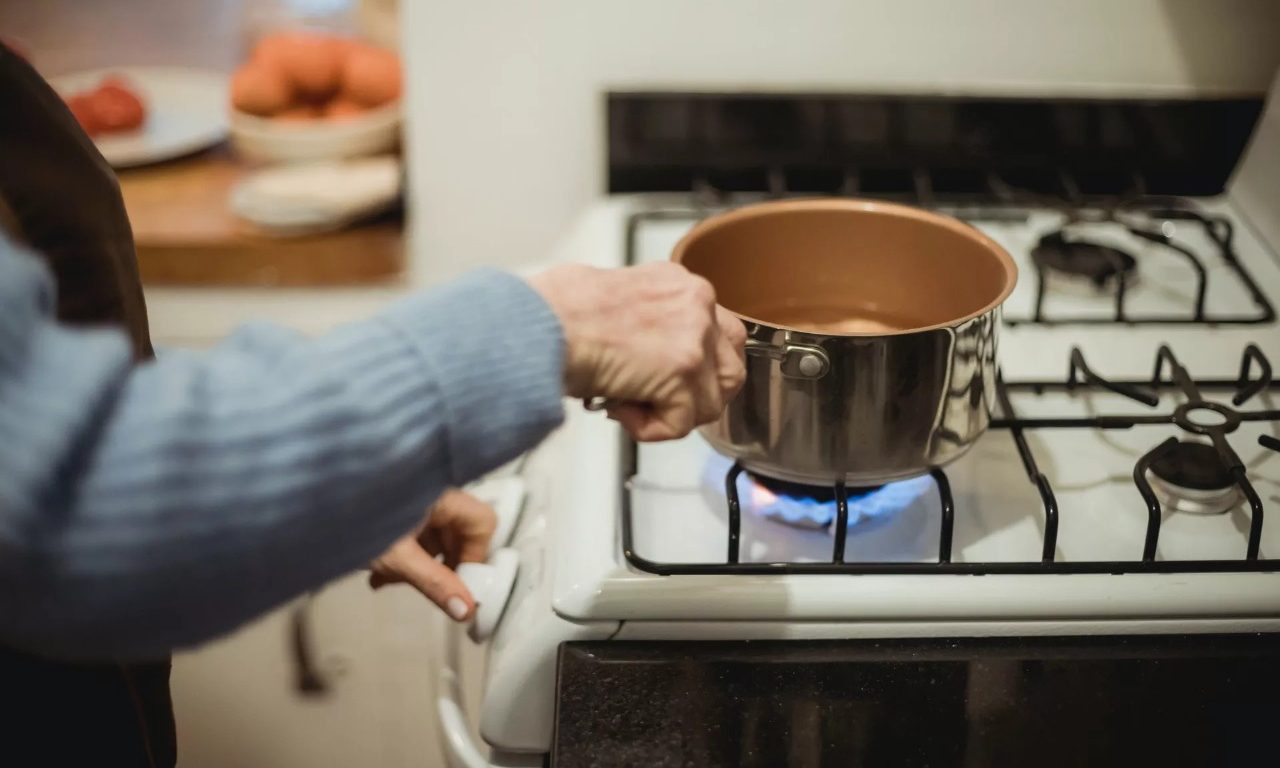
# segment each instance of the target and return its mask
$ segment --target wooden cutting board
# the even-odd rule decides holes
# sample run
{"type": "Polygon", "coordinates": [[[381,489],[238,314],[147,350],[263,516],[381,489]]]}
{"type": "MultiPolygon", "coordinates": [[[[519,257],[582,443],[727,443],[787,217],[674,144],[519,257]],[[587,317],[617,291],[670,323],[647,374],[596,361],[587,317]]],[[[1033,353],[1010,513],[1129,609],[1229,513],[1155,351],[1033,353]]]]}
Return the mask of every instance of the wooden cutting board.
{"type": "Polygon", "coordinates": [[[192,157],[154,166],[120,171],[119,178],[125,205],[132,223],[142,281],[150,285],[287,287],[365,285],[390,282],[403,272],[405,247],[403,221],[399,215],[390,215],[336,233],[288,238],[272,236],[237,218],[230,210],[227,201],[232,187],[252,169],[222,147],[192,157]]]}

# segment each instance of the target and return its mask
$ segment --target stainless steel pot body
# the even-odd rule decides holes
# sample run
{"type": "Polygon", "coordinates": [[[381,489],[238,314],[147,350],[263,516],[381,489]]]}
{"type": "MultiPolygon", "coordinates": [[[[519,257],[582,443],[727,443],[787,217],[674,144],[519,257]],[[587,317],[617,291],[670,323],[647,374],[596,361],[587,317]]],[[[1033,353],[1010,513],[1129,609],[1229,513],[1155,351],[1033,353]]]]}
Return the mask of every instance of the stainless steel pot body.
{"type": "Polygon", "coordinates": [[[705,221],[678,246],[674,258],[712,281],[724,306],[742,317],[748,330],[747,373],[743,389],[703,433],[717,451],[739,460],[748,470],[779,479],[826,486],[841,478],[850,486],[867,486],[921,474],[961,457],[987,429],[995,393],[1000,306],[1017,277],[1009,255],[982,234],[953,219],[907,207],[862,201],[816,200],[762,204],[705,221]],[[771,315],[787,322],[768,322],[771,315]]]}
{"type": "Polygon", "coordinates": [[[806,333],[750,323],[746,383],[719,420],[702,431],[718,452],[737,458],[751,471],[789,481],[826,485],[841,477],[851,486],[875,485],[896,479],[918,475],[961,457],[987,429],[995,394],[998,308],[951,328],[887,337],[842,337],[806,333]]]}

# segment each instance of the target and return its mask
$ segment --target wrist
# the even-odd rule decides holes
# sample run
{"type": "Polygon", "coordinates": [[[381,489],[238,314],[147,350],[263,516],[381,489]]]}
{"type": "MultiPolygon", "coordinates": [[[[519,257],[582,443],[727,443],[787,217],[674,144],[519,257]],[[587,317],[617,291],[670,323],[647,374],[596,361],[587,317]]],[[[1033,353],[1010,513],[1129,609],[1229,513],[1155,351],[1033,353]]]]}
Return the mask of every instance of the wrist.
{"type": "Polygon", "coordinates": [[[588,277],[595,269],[586,266],[569,264],[553,267],[528,278],[529,285],[545,302],[559,321],[564,342],[563,385],[565,393],[572,397],[590,397],[590,348],[588,319],[592,313],[591,306],[595,289],[588,277]]]}

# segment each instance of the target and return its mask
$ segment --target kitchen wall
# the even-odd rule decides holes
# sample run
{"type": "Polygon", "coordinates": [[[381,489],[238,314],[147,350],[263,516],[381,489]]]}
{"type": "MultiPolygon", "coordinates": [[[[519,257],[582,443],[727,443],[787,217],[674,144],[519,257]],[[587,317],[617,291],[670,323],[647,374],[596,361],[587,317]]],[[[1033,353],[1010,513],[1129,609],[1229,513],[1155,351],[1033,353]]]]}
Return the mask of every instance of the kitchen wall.
{"type": "Polygon", "coordinates": [[[543,259],[557,236],[603,187],[602,93],[610,88],[676,87],[718,89],[861,89],[1003,93],[1263,93],[1280,59],[1280,4],[1271,0],[968,0],[698,0],[489,2],[447,3],[423,1],[403,5],[413,118],[410,140],[415,256],[419,279],[435,280],[479,263],[515,266],[543,259]]]}
{"type": "Polygon", "coordinates": [[[89,3],[82,0],[3,0],[0,4],[0,35],[30,52],[36,65],[45,76],[124,64],[197,66],[229,71],[242,59],[241,41],[246,7],[256,5],[253,0],[98,0],[89,3]]]}

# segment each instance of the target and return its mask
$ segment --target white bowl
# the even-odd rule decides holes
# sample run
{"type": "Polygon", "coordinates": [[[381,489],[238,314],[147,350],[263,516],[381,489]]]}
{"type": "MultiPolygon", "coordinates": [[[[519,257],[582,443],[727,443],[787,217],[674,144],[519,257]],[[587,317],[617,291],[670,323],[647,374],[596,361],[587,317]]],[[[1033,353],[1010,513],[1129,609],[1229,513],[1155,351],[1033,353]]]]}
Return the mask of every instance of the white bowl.
{"type": "Polygon", "coordinates": [[[396,148],[400,137],[401,110],[398,102],[355,116],[334,120],[319,118],[312,120],[275,120],[232,110],[230,122],[230,134],[234,147],[249,159],[268,162],[299,162],[341,159],[378,154],[396,148]]]}

